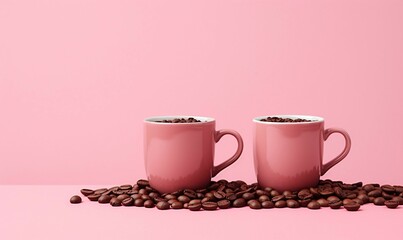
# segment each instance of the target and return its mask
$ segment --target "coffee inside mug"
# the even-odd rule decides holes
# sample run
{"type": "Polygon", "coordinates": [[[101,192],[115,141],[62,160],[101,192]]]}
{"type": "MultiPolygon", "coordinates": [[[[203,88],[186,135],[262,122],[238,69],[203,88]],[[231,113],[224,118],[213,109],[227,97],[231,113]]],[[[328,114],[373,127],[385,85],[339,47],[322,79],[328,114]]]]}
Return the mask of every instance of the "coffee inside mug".
{"type": "Polygon", "coordinates": [[[188,116],[160,116],[156,117],[151,117],[144,120],[147,122],[159,124],[198,124],[203,123],[210,122],[214,121],[214,119],[210,117],[189,116],[188,116]],[[175,120],[177,119],[183,119],[185,120],[194,119],[198,121],[188,122],[170,122],[175,120]],[[169,122],[163,122],[165,121],[171,121],[169,122]]]}
{"type": "Polygon", "coordinates": [[[253,122],[272,124],[308,124],[314,122],[323,122],[324,120],[323,118],[315,116],[303,115],[270,115],[266,116],[262,116],[254,118],[253,122]]]}

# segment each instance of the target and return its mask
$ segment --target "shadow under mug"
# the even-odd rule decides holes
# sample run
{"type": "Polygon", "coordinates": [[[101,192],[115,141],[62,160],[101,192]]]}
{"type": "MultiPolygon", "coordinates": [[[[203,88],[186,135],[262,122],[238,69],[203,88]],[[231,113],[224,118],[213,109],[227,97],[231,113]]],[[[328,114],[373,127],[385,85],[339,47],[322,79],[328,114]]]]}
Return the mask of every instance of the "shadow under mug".
{"type": "Polygon", "coordinates": [[[225,129],[216,131],[215,126],[215,119],[207,117],[185,116],[160,116],[158,117],[151,117],[144,120],[144,152],[146,173],[151,187],[162,193],[172,192],[185,189],[198,189],[205,188],[210,182],[212,177],[216,176],[222,170],[235,162],[240,156],[243,150],[243,142],[240,134],[235,131],[225,129]],[[214,167],[214,161],[215,145],[222,137],[228,134],[236,138],[238,145],[236,152],[232,157],[218,165],[214,167]],[[182,123],[164,123],[158,121],[167,120],[171,120],[177,118],[188,118],[192,117],[202,122],[182,123]]]}
{"type": "Polygon", "coordinates": [[[276,115],[269,117],[274,117],[311,120],[308,122],[265,122],[260,120],[268,117],[267,116],[257,117],[253,119],[254,129],[254,165],[258,183],[261,187],[271,187],[277,190],[282,191],[288,190],[294,191],[314,186],[318,184],[320,176],[324,175],[327,171],[346,157],[350,150],[351,146],[351,138],[345,130],[338,128],[332,128],[324,129],[324,119],[320,117],[299,115],[276,115]],[[324,142],[332,133],[338,133],[342,134],[345,140],[345,149],[336,157],[323,165],[323,148],[324,142]]]}

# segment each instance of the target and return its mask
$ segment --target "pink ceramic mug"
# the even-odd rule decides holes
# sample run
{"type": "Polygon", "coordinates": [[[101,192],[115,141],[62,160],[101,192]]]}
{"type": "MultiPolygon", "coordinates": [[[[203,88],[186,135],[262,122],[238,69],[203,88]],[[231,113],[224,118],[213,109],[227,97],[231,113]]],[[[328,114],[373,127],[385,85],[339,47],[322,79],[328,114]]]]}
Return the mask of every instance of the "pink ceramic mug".
{"type": "Polygon", "coordinates": [[[177,118],[189,118],[189,116],[161,116],[144,119],[144,152],[146,173],[151,186],[162,193],[171,192],[188,188],[193,189],[198,189],[206,187],[210,182],[212,177],[216,176],[222,170],[235,162],[240,156],[243,150],[243,142],[241,136],[237,132],[230,130],[215,130],[215,119],[207,117],[193,117],[202,122],[184,123],[163,123],[157,121],[166,120],[171,120],[177,118]],[[236,152],[232,157],[218,165],[214,167],[214,156],[215,144],[226,134],[234,136],[239,144],[236,152]]]}
{"type": "Polygon", "coordinates": [[[270,117],[276,117],[296,119],[298,118],[303,119],[310,120],[310,122],[264,122],[260,120],[268,117],[266,116],[253,118],[254,128],[254,164],[258,182],[261,187],[271,187],[280,191],[289,190],[293,191],[313,186],[318,183],[320,176],[324,175],[328,170],[346,157],[350,150],[351,144],[351,140],[347,132],[342,129],[336,128],[332,128],[324,129],[324,119],[320,117],[297,115],[276,115],[270,117]],[[324,164],[322,160],[323,156],[323,142],[333,133],[339,133],[343,135],[345,139],[345,147],[341,154],[340,154],[332,160],[324,164]]]}

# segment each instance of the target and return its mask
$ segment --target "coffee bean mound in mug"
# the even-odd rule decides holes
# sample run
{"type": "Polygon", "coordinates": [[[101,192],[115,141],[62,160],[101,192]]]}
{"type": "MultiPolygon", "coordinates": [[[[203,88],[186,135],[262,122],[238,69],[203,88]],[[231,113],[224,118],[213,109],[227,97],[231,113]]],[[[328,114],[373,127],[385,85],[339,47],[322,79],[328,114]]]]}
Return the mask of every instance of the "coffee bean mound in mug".
{"type": "Polygon", "coordinates": [[[201,121],[192,117],[186,119],[184,118],[177,118],[169,120],[168,119],[159,121],[155,121],[157,122],[166,123],[190,123],[201,122],[201,121]]]}
{"type": "MultiPolygon", "coordinates": [[[[336,209],[343,208],[348,211],[358,211],[362,205],[372,203],[378,206],[383,206],[390,209],[403,205],[403,186],[399,185],[382,185],[375,183],[365,185],[361,182],[351,184],[343,183],[342,181],[320,180],[319,185],[297,191],[286,191],[280,192],[270,187],[262,188],[256,184],[258,183],[248,184],[241,180],[229,181],[224,179],[217,181],[211,181],[209,185],[203,189],[186,189],[174,192],[161,194],[150,186],[147,180],[139,179],[135,185],[128,184],[109,188],[100,188],[95,190],[87,189],[81,189],[82,195],[87,197],[91,201],[96,201],[100,204],[109,204],[114,207],[118,207],[122,206],[129,207],[133,206],[138,207],[153,208],[155,207],[160,210],[177,209],[186,209],[192,211],[211,211],[222,209],[249,207],[254,210],[260,209],[283,208],[305,208],[313,210],[324,208],[336,209]]],[[[81,203],[81,197],[74,195],[69,201],[73,204],[81,203]]]]}
{"type": "Polygon", "coordinates": [[[289,118],[273,117],[268,117],[263,119],[262,119],[259,121],[268,122],[312,122],[312,120],[303,119],[299,118],[293,119],[289,118]]]}

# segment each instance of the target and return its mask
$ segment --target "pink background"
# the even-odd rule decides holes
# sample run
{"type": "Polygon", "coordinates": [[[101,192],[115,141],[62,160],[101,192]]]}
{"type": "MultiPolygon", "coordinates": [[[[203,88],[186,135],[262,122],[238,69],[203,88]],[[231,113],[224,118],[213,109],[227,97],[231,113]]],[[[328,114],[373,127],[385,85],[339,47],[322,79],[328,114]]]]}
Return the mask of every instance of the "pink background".
{"type": "MultiPolygon", "coordinates": [[[[59,0],[15,1],[1,0],[0,5],[0,184],[121,184],[145,177],[142,138],[142,120],[148,116],[159,115],[191,114],[216,117],[218,128],[230,128],[239,131],[244,138],[245,148],[242,157],[231,167],[219,174],[217,178],[242,179],[248,182],[256,181],[253,168],[252,143],[252,117],[270,114],[305,114],[325,117],[327,127],[342,127],[350,133],[352,140],[352,150],[346,159],[327,173],[325,177],[349,182],[356,181],[402,184],[403,152],[403,113],[401,106],[403,99],[403,1],[391,0],[307,1],[236,1],[230,0],[212,1],[131,1],[59,0]]],[[[235,152],[235,139],[226,136],[217,146],[216,161],[220,162],[235,152]]],[[[332,136],[325,145],[325,159],[335,156],[343,147],[342,136],[332,136]]]]}

